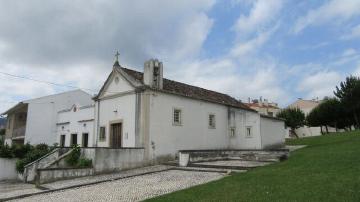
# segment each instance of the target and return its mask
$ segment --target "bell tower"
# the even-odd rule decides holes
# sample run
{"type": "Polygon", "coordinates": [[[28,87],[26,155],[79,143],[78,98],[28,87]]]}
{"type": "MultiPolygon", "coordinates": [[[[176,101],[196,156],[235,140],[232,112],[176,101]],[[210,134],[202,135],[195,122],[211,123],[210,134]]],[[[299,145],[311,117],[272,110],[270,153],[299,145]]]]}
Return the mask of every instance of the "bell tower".
{"type": "Polygon", "coordinates": [[[157,59],[150,59],[144,63],[144,75],[143,80],[144,84],[157,89],[162,89],[163,87],[163,63],[158,61],[157,59]]]}

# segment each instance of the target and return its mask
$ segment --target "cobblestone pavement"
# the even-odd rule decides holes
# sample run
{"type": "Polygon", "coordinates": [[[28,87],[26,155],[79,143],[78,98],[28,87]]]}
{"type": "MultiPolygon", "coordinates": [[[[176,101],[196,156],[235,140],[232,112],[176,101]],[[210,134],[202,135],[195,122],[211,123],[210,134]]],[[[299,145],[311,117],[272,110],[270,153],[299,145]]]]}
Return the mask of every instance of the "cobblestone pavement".
{"type": "Polygon", "coordinates": [[[35,188],[34,185],[30,184],[26,184],[21,182],[15,181],[1,181],[0,184],[0,202],[2,198],[7,198],[16,196],[21,195],[32,193],[41,192],[42,190],[35,188]]]}
{"type": "Polygon", "coordinates": [[[224,161],[215,161],[203,162],[195,163],[193,164],[200,165],[205,165],[222,166],[232,166],[247,167],[251,168],[256,167],[268,165],[270,164],[270,162],[266,162],[252,161],[246,161],[240,160],[242,161],[236,160],[226,160],[224,161]]]}
{"type": "Polygon", "coordinates": [[[52,201],[127,201],[138,201],[176,191],[222,178],[224,174],[213,172],[182,171],[180,170],[169,170],[166,171],[150,174],[140,176],[136,176],[108,182],[77,188],[45,194],[38,195],[21,199],[20,201],[34,201],[38,202],[45,201],[43,202],[52,201]]]}
{"type": "Polygon", "coordinates": [[[106,174],[91,176],[84,177],[66,180],[58,181],[52,183],[44,184],[42,186],[49,189],[57,189],[66,187],[79,185],[102,181],[112,179],[116,179],[131,176],[137,175],[149,172],[154,172],[166,170],[170,168],[171,168],[171,166],[159,165],[155,165],[157,166],[152,166],[134,169],[118,172],[119,173],[106,174]]]}

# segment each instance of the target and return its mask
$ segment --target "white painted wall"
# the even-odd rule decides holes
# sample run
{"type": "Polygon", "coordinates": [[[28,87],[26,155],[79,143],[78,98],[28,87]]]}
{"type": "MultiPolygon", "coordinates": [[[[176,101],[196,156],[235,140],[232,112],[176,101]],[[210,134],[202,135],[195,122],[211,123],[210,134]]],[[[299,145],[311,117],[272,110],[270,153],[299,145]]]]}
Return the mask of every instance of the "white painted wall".
{"type": "Polygon", "coordinates": [[[231,137],[230,138],[230,144],[232,149],[261,149],[260,123],[260,115],[257,113],[238,109],[236,110],[235,119],[235,128],[236,128],[235,132],[236,132],[235,136],[231,137]],[[251,136],[246,136],[246,127],[251,127],[251,136]]]}
{"type": "Polygon", "coordinates": [[[278,147],[279,145],[283,145],[285,140],[285,132],[284,134],[285,126],[284,121],[274,119],[265,117],[261,117],[260,120],[261,120],[260,124],[261,136],[261,140],[262,148],[269,148],[278,147]]]}
{"type": "MultiPolygon", "coordinates": [[[[135,147],[135,111],[136,95],[133,93],[110,99],[101,100],[100,103],[99,126],[97,129],[97,136],[99,135],[99,127],[105,126],[106,130],[106,137],[105,141],[99,141],[99,137],[97,137],[97,141],[98,141],[97,146],[102,147],[108,147],[110,143],[110,130],[111,122],[117,121],[121,121],[123,129],[122,132],[122,147],[135,147]]],[[[96,113],[97,111],[97,102],[96,104],[96,113]]],[[[95,120],[95,124],[97,124],[97,120],[95,120]]],[[[97,118],[97,114],[95,117],[97,118]]]]}
{"type": "Polygon", "coordinates": [[[221,149],[228,148],[228,144],[229,142],[227,130],[228,126],[227,107],[223,105],[214,104],[178,96],[161,93],[154,93],[150,101],[150,134],[151,152],[153,156],[175,155],[179,150],[198,149],[221,149]],[[173,108],[177,108],[182,110],[182,125],[180,126],[173,125],[173,108]],[[212,129],[208,127],[208,117],[210,113],[215,114],[216,120],[216,128],[212,129]]]}
{"type": "Polygon", "coordinates": [[[57,116],[57,112],[64,109],[70,108],[74,104],[78,104],[83,106],[92,104],[93,102],[90,95],[83,91],[79,90],[75,90],[53,95],[47,96],[35,99],[24,101],[29,104],[28,107],[27,119],[25,137],[25,143],[36,144],[45,143],[51,145],[57,142],[56,124],[57,116]]]}
{"type": "Polygon", "coordinates": [[[94,105],[81,107],[76,105],[67,111],[62,111],[58,113],[57,120],[58,125],[56,130],[57,134],[57,143],[60,144],[60,139],[61,135],[65,135],[65,146],[71,146],[71,134],[77,134],[77,143],[82,146],[82,136],[84,133],[88,133],[88,147],[94,146],[94,141],[95,136],[94,131],[94,109],[94,105]],[[66,124],[59,124],[61,123],[68,123],[66,124]],[[76,107],[76,110],[73,108],[76,107]]]}
{"type": "Polygon", "coordinates": [[[16,170],[16,163],[17,159],[14,159],[0,158],[0,181],[5,180],[14,180],[18,179],[18,174],[16,170]]]}
{"type": "Polygon", "coordinates": [[[96,143],[95,144],[99,147],[110,147],[110,128],[112,123],[117,122],[122,122],[122,147],[135,147],[135,109],[136,101],[135,88],[130,85],[130,84],[122,75],[115,71],[113,71],[109,78],[108,82],[105,84],[104,91],[99,98],[101,101],[96,101],[95,106],[95,119],[96,143]],[[106,131],[106,139],[99,141],[99,127],[105,127],[106,131]]]}

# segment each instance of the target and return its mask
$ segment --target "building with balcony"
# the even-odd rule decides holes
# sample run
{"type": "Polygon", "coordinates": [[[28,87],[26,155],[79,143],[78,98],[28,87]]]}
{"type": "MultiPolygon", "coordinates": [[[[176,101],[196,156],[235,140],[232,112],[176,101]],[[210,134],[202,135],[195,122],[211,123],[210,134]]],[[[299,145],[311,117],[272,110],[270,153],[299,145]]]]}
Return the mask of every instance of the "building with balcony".
{"type": "Polygon", "coordinates": [[[5,143],[10,145],[14,143],[17,144],[22,144],[26,143],[35,144],[45,143],[51,145],[57,142],[57,115],[59,111],[69,108],[75,104],[84,105],[91,105],[93,102],[89,94],[81,90],[70,91],[61,93],[28,100],[20,102],[2,114],[3,115],[7,116],[5,139],[5,143]]]}

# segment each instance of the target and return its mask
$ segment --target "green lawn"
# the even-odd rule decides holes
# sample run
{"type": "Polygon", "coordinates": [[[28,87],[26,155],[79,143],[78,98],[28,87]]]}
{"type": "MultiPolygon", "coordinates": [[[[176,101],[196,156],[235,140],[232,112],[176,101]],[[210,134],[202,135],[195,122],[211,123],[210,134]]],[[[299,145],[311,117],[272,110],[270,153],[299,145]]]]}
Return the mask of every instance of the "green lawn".
{"type": "Polygon", "coordinates": [[[288,141],[289,145],[306,144],[308,147],[293,152],[288,160],[283,162],[264,167],[254,169],[246,173],[237,174],[212,182],[152,199],[148,201],[314,201],[318,202],[339,201],[360,201],[360,131],[355,132],[300,139],[288,141]]]}

